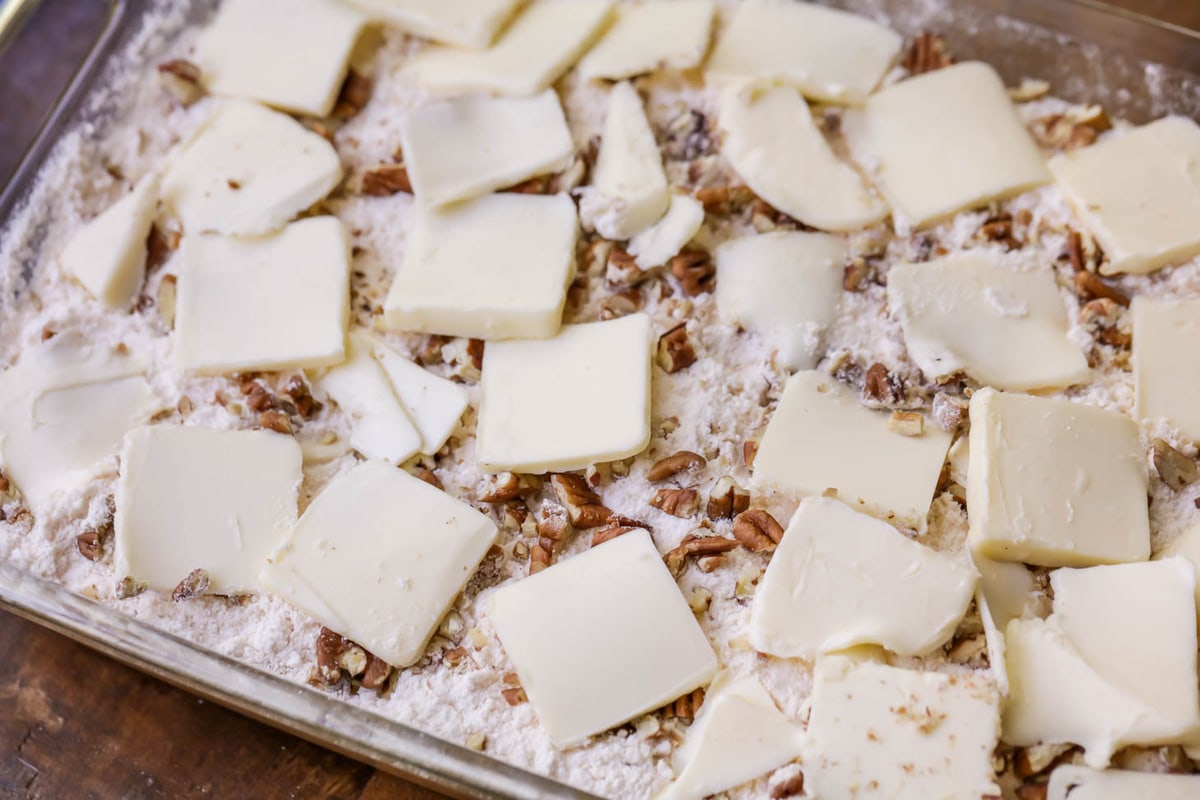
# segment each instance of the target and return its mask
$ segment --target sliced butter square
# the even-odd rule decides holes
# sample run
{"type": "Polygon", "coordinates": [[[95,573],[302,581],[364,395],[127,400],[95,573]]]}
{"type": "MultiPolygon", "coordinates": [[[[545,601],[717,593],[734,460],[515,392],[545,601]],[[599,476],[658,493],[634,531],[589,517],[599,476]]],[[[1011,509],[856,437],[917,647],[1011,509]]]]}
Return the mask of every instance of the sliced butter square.
{"type": "Polygon", "coordinates": [[[196,61],[202,72],[202,84],[214,94],[248,98],[294,113],[323,117],[331,112],[347,73],[350,54],[368,19],[362,12],[335,0],[226,0],[196,43],[196,61]]]}
{"type": "Polygon", "coordinates": [[[706,691],[703,705],[671,759],[676,778],[655,800],[696,800],[725,791],[762,775],[800,756],[805,742],[804,728],[786,719],[757,678],[748,675],[735,678],[729,672],[721,672],[706,691]]]}
{"type": "Polygon", "coordinates": [[[637,264],[642,270],[650,270],[665,264],[682,250],[699,231],[704,221],[705,213],[701,203],[689,195],[672,193],[668,210],[658,221],[632,238],[627,248],[629,254],[634,256],[637,264]]]}
{"type": "Polygon", "coordinates": [[[1060,399],[1043,398],[981,389],[972,396],[970,406],[970,458],[967,500],[970,521],[969,544],[974,551],[986,558],[1048,566],[1082,566],[1148,559],[1150,553],[1146,466],[1136,424],[1121,413],[1060,399]]]}
{"type": "MultiPolygon", "coordinates": [[[[1153,557],[1157,560],[1181,556],[1188,560],[1200,576],[1200,524],[1193,524],[1168,543],[1162,550],[1153,557]]],[[[1200,586],[1198,584],[1196,598],[1198,606],[1200,608],[1200,586]]]]}
{"type": "Polygon", "coordinates": [[[421,453],[433,456],[441,449],[457,426],[469,403],[467,391],[463,386],[431,373],[381,342],[375,342],[373,346],[374,356],[386,374],[397,397],[421,436],[421,453]]]}
{"type": "Polygon", "coordinates": [[[1065,764],[1054,769],[1050,776],[1046,800],[1128,800],[1193,800],[1200,795],[1200,776],[1194,775],[1153,773],[1117,770],[1095,770],[1081,765],[1065,764]]]}
{"type": "Polygon", "coordinates": [[[835,231],[853,230],[881,222],[888,214],[888,208],[869,188],[855,169],[837,157],[813,120],[808,106],[797,90],[787,87],[760,89],[754,86],[736,86],[725,91],[721,99],[719,122],[725,136],[722,153],[736,172],[756,194],[778,209],[812,227],[835,231]]]}
{"type": "Polygon", "coordinates": [[[334,400],[351,418],[350,446],[368,458],[378,459],[394,464],[402,463],[418,452],[423,445],[423,437],[399,399],[389,376],[373,354],[376,343],[364,333],[354,330],[347,338],[347,358],[318,379],[315,385],[334,400]]]}
{"type": "Polygon", "coordinates": [[[310,504],[288,537],[261,571],[263,584],[319,621],[395,667],[405,667],[420,660],[433,633],[497,536],[496,524],[475,509],[402,470],[380,461],[365,461],[334,479],[310,504]]]}
{"type": "Polygon", "coordinates": [[[433,40],[475,49],[486,48],[493,40],[497,32],[522,4],[523,0],[347,0],[352,4],[366,11],[372,18],[395,26],[411,34],[433,40]]]}
{"type": "Polygon", "coordinates": [[[655,224],[667,211],[671,202],[671,195],[655,135],[646,117],[641,97],[630,82],[620,82],[610,91],[599,151],[591,175],[591,183],[580,191],[580,213],[584,222],[606,238],[618,241],[628,240],[655,224]]]}
{"type": "Polygon", "coordinates": [[[664,69],[688,70],[699,65],[708,49],[715,5],[711,0],[653,0],[640,4],[619,4],[614,22],[600,40],[579,62],[578,71],[584,79],[622,80],[664,69]]]}
{"type": "Polygon", "coordinates": [[[1074,208],[1109,258],[1100,268],[1103,274],[1144,273],[1189,260],[1200,252],[1200,127],[1189,118],[1170,116],[1132,130],[1108,136],[1100,143],[1052,158],[1048,166],[1074,208]]]}
{"type": "Polygon", "coordinates": [[[716,656],[646,531],[638,530],[613,539],[520,581],[496,589],[486,601],[486,612],[546,733],[557,747],[568,747],[665,704],[707,683],[717,670],[716,656]]]}
{"type": "Polygon", "coordinates": [[[788,84],[799,88],[807,97],[826,102],[859,104],[875,89],[899,52],[903,40],[897,33],[864,17],[812,3],[792,0],[749,0],[740,4],[719,36],[707,65],[708,74],[720,80],[732,81],[755,80],[788,84]]]}
{"type": "Polygon", "coordinates": [[[539,473],[580,469],[598,463],[622,459],[645,450],[650,438],[650,318],[643,313],[608,321],[565,326],[555,338],[546,340],[518,340],[489,343],[483,363],[476,457],[483,470],[539,473]],[[576,394],[570,403],[563,403],[564,391],[583,386],[620,387],[614,391],[589,391],[576,394]]]}
{"type": "Polygon", "coordinates": [[[1159,300],[1136,296],[1132,303],[1135,400],[1135,415],[1138,420],[1153,421],[1165,419],[1187,439],[1200,442],[1200,349],[1189,345],[1200,340],[1200,300],[1159,300]]]}
{"type": "Polygon", "coordinates": [[[716,301],[719,315],[726,323],[742,326],[760,336],[775,349],[778,363],[789,369],[812,369],[822,356],[826,329],[835,321],[841,294],[847,245],[844,239],[826,234],[799,232],[773,232],[726,241],[716,249],[717,280],[716,301]]]}
{"type": "Polygon", "coordinates": [[[974,798],[1000,795],[991,763],[1000,730],[999,695],[992,683],[979,673],[953,674],[903,669],[844,655],[829,655],[816,662],[808,732],[810,742],[804,758],[805,790],[810,796],[825,798],[974,798]]]}
{"type": "Polygon", "coordinates": [[[901,263],[889,270],[887,289],[889,309],[901,322],[908,354],[927,377],[936,381],[961,371],[985,386],[1017,391],[1064,387],[1086,381],[1091,373],[1084,354],[1068,335],[1068,317],[1051,270],[1017,271],[990,254],[965,252],[917,264],[901,263]]]}
{"type": "Polygon", "coordinates": [[[320,367],[342,361],[345,353],[344,340],[348,317],[349,273],[349,241],[341,221],[329,216],[299,220],[273,236],[245,239],[211,234],[186,236],[181,249],[182,266],[178,278],[175,330],[175,359],[180,368],[205,374],[320,367]]]}
{"type": "Polygon", "coordinates": [[[558,80],[574,63],[599,34],[612,13],[611,0],[575,0],[567,4],[555,0],[537,0],[520,14],[493,45],[485,50],[469,50],[453,47],[435,47],[422,51],[403,68],[422,87],[437,92],[466,92],[477,91],[516,95],[532,95],[544,90],[558,80]]]}
{"type": "Polygon", "coordinates": [[[164,203],[181,221],[189,235],[210,232],[247,236],[260,235],[275,231],[328,194],[342,178],[341,162],[331,143],[288,116],[246,100],[226,100],[168,160],[160,189],[164,203]]]}
{"type": "Polygon", "coordinates": [[[1055,612],[1047,619],[1013,620],[1005,631],[1010,692],[1004,715],[1004,741],[1015,746],[1067,742],[1083,746],[1085,763],[1096,768],[1105,767],[1114,752],[1129,745],[1152,745],[1193,741],[1200,730],[1200,700],[1197,689],[1197,646],[1194,568],[1183,557],[1158,561],[1055,571],[1051,576],[1055,612]]]}
{"type": "Polygon", "coordinates": [[[1037,588],[1033,575],[1023,564],[989,560],[973,554],[970,559],[979,575],[978,586],[975,599],[984,630],[990,671],[1002,695],[1008,696],[1009,686],[1006,666],[1005,631],[1009,621],[1033,615],[1037,609],[1033,606],[1034,594],[1037,588]]]}
{"type": "Polygon", "coordinates": [[[127,576],[156,590],[169,592],[195,570],[202,569],[210,576],[209,591],[220,595],[258,592],[258,574],[268,557],[284,540],[296,519],[298,492],[302,478],[302,456],[299,444],[291,437],[268,431],[238,431],[159,425],[132,430],[126,438],[115,497],[115,535],[114,568],[117,577],[127,576]]]}
{"type": "Polygon", "coordinates": [[[1042,155],[1016,113],[1002,81],[991,67],[977,62],[966,62],[904,80],[871,96],[862,110],[845,114],[842,127],[856,157],[873,175],[903,227],[933,224],[961,210],[977,207],[1048,182],[1050,177],[1042,155]]]}
{"type": "Polygon", "coordinates": [[[384,322],[391,329],[484,339],[549,338],[560,330],[567,287],[574,277],[575,247],[578,228],[575,206],[566,194],[547,196],[514,193],[490,195],[442,209],[418,209],[403,260],[384,303],[384,322]]]}
{"type": "Polygon", "coordinates": [[[94,297],[113,309],[126,310],[134,301],[144,281],[147,250],[146,242],[156,213],[159,183],[158,175],[152,173],[141,179],[129,193],[74,233],[59,257],[62,268],[82,284],[94,297]]]}
{"type": "Polygon", "coordinates": [[[531,177],[557,171],[573,152],[574,147],[562,108],[554,91],[548,90],[531,97],[499,98],[472,96],[431,105],[408,112],[401,122],[400,136],[409,177],[417,200],[428,206],[436,206],[481,195],[519,183],[531,177]]]}
{"type": "Polygon", "coordinates": [[[834,378],[815,371],[800,371],[790,378],[764,434],[754,461],[753,474],[757,482],[808,495],[820,495],[832,488],[839,499],[853,507],[903,526],[923,529],[936,484],[951,441],[950,435],[926,423],[922,436],[908,437],[890,430],[888,413],[870,410],[859,405],[857,393],[837,382],[834,378]]]}
{"type": "Polygon", "coordinates": [[[755,650],[775,656],[811,660],[822,654],[866,644],[880,645],[900,655],[923,655],[943,645],[953,634],[971,602],[976,583],[974,570],[961,561],[911,540],[889,524],[859,513],[832,498],[810,497],[801,502],[767,568],[753,599],[748,635],[755,650]]]}

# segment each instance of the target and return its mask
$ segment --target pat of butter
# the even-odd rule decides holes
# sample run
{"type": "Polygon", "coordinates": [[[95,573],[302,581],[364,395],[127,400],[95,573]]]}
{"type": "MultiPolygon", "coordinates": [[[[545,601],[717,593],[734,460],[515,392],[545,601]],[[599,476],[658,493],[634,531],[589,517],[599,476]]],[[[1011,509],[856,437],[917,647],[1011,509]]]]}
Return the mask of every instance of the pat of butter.
{"type": "Polygon", "coordinates": [[[342,223],[333,216],[303,218],[271,236],[247,239],[215,235],[188,235],[182,243],[175,328],[175,360],[181,368],[205,374],[320,367],[340,362],[345,355],[344,342],[348,313],[350,244],[342,223]]]}
{"type": "Polygon", "coordinates": [[[901,48],[903,39],[895,32],[864,17],[811,3],[792,0],[749,0],[740,4],[719,37],[707,65],[708,74],[721,80],[737,81],[754,79],[797,86],[806,96],[825,102],[859,104],[875,89],[901,48]]]}
{"type": "Polygon", "coordinates": [[[1096,770],[1080,765],[1065,764],[1056,768],[1051,774],[1045,800],[1128,800],[1194,800],[1200,796],[1200,776],[1193,775],[1153,773],[1115,770],[1096,770]]]}
{"type": "Polygon", "coordinates": [[[348,336],[347,359],[324,374],[315,384],[352,417],[350,443],[353,448],[367,457],[397,464],[407,460],[422,448],[423,437],[399,399],[388,374],[373,355],[375,342],[364,333],[353,331],[348,336]]]}
{"type": "Polygon", "coordinates": [[[751,86],[735,86],[722,94],[719,122],[725,136],[722,153],[734,169],[756,194],[778,209],[812,227],[835,231],[848,231],[878,223],[888,215],[888,208],[868,187],[855,169],[837,157],[814,122],[808,107],[798,91],[787,86],[760,90],[751,86]]]}
{"type": "MultiPolygon", "coordinates": [[[[1162,551],[1155,555],[1154,559],[1163,559],[1181,555],[1188,560],[1200,574],[1200,524],[1193,524],[1165,546],[1162,551]]],[[[1196,596],[1198,607],[1200,607],[1200,585],[1198,585],[1196,596]]]]}
{"type": "Polygon", "coordinates": [[[818,655],[865,644],[880,645],[900,655],[923,655],[943,645],[953,634],[971,602],[977,581],[973,568],[910,539],[887,523],[859,513],[832,498],[810,497],[801,502],[767,568],[753,599],[748,637],[756,650],[778,657],[814,660],[818,655]]]}
{"type": "Polygon", "coordinates": [[[443,209],[418,209],[406,251],[384,304],[384,322],[391,329],[484,339],[549,338],[560,330],[567,288],[574,276],[575,248],[578,226],[574,204],[566,194],[546,196],[513,193],[490,195],[443,209]]]}
{"type": "Polygon", "coordinates": [[[1069,742],[1083,746],[1087,765],[1102,769],[1117,750],[1130,745],[1149,745],[1193,741],[1200,730],[1200,699],[1197,688],[1197,643],[1194,568],[1183,557],[1158,561],[1055,571],[1051,576],[1055,612],[1045,620],[1012,620],[1005,631],[1010,692],[1005,711],[1004,740],[1016,746],[1069,742]]]}
{"type": "Polygon", "coordinates": [[[975,599],[984,630],[989,660],[989,668],[1002,695],[1008,695],[1009,685],[1005,660],[1006,656],[1004,634],[1009,621],[1023,617],[1032,612],[1031,603],[1037,587],[1032,573],[1019,563],[995,561],[972,555],[970,559],[979,575],[978,586],[975,599]]]}
{"type": "Polygon", "coordinates": [[[373,354],[387,376],[397,397],[421,435],[420,453],[434,456],[446,442],[457,426],[469,403],[467,391],[463,386],[433,374],[379,341],[373,344],[373,354]]]}
{"type": "Polygon", "coordinates": [[[156,411],[161,404],[143,375],[146,365],[139,360],[60,335],[27,350],[17,364],[0,373],[0,463],[35,515],[48,511],[57,494],[77,488],[100,473],[116,466],[110,460],[119,450],[125,434],[156,411]]]}
{"type": "Polygon", "coordinates": [[[227,100],[168,160],[161,187],[162,198],[167,207],[178,216],[189,235],[211,232],[245,236],[261,235],[280,229],[292,218],[326,196],[342,178],[341,162],[331,143],[288,116],[246,100],[227,100]]]}
{"type": "Polygon", "coordinates": [[[493,40],[497,32],[522,4],[522,0],[348,0],[354,5],[364,10],[375,19],[395,26],[411,34],[433,40],[475,49],[486,48],[493,40]]]}
{"type": "Polygon", "coordinates": [[[141,179],[129,193],[74,233],[59,257],[61,268],[81,283],[94,297],[113,309],[124,310],[129,308],[144,282],[147,251],[146,241],[154,220],[158,199],[159,177],[152,173],[141,179]]]}
{"type": "Polygon", "coordinates": [[[395,667],[404,667],[419,661],[440,622],[497,536],[496,524],[475,509],[402,470],[380,461],[365,461],[334,479],[310,504],[283,545],[270,558],[261,575],[263,584],[322,623],[395,667]]]}
{"type": "Polygon", "coordinates": [[[655,135],[646,117],[641,97],[629,81],[615,84],[610,92],[599,151],[591,176],[591,184],[580,191],[580,214],[584,221],[607,239],[622,241],[630,239],[653,225],[667,212],[671,202],[671,195],[655,135]]]}
{"type": "Polygon", "coordinates": [[[269,431],[238,431],[159,425],[132,430],[126,438],[115,496],[115,530],[114,573],[119,577],[127,576],[160,591],[169,592],[197,568],[208,572],[211,593],[233,594],[259,591],[258,574],[268,555],[282,543],[296,519],[298,491],[302,480],[302,453],[294,438],[269,431]]]}
{"type": "Polygon", "coordinates": [[[599,41],[578,63],[578,72],[585,79],[623,80],[647,73],[667,69],[685,70],[698,66],[703,59],[708,47],[715,6],[712,0],[678,0],[674,2],[654,1],[637,4],[622,4],[618,6],[615,21],[599,41]]]}
{"type": "Polygon", "coordinates": [[[1145,457],[1134,422],[1121,413],[1060,399],[1042,398],[983,389],[974,393],[970,405],[970,460],[967,505],[970,510],[970,548],[987,558],[1049,566],[1082,566],[1148,559],[1150,551],[1145,457]]]}
{"type": "Polygon", "coordinates": [[[652,711],[708,682],[717,669],[716,656],[646,531],[638,530],[613,539],[522,580],[497,589],[488,597],[486,612],[544,729],[557,747],[569,747],[646,712],[652,711]]]}
{"type": "Polygon", "coordinates": [[[908,354],[927,377],[935,380],[962,371],[982,384],[1017,391],[1063,387],[1086,381],[1091,373],[1084,355],[1068,336],[1068,319],[1052,270],[1017,271],[990,254],[965,252],[917,264],[901,263],[889,270],[887,289],[890,312],[901,320],[908,354]]]}
{"type": "Polygon", "coordinates": [[[408,112],[400,124],[400,136],[408,174],[417,200],[428,206],[436,206],[485,194],[561,168],[575,150],[561,105],[554,91],[548,90],[530,97],[502,97],[472,96],[428,106],[408,112]]]}
{"type": "Polygon", "coordinates": [[[812,369],[822,355],[825,331],[835,320],[842,289],[846,243],[844,239],[826,234],[801,232],[773,232],[726,241],[716,249],[717,280],[716,297],[718,313],[725,323],[740,325],[761,336],[776,350],[778,363],[790,369],[812,369]]]}
{"type": "Polygon", "coordinates": [[[966,62],[908,79],[892,85],[871,96],[862,110],[845,114],[842,127],[857,159],[872,172],[903,226],[922,226],[934,223],[961,210],[980,206],[1048,182],[1050,177],[1042,155],[1014,109],[1003,82],[991,67],[977,62],[966,62]]]}
{"type": "Polygon", "coordinates": [[[1200,352],[1186,344],[1200,340],[1200,300],[1158,300],[1137,296],[1132,303],[1135,400],[1136,419],[1154,421],[1164,418],[1189,440],[1200,441],[1200,352]]]}
{"type": "Polygon", "coordinates": [[[725,791],[755,778],[799,757],[804,748],[805,736],[802,727],[789,721],[779,710],[758,679],[752,676],[733,677],[729,672],[721,672],[706,691],[704,702],[692,725],[687,730],[683,742],[672,755],[672,765],[677,777],[655,800],[696,800],[725,791]]]}
{"type": "Polygon", "coordinates": [[[957,798],[999,796],[991,761],[1000,730],[999,695],[992,683],[978,673],[951,674],[903,669],[847,655],[830,655],[816,662],[808,732],[810,743],[804,758],[805,790],[812,798],[957,798]]]}
{"type": "Polygon", "coordinates": [[[635,314],[609,321],[565,326],[555,338],[546,340],[518,340],[489,343],[483,365],[476,456],[481,468],[493,472],[539,473],[580,469],[597,463],[622,459],[645,450],[650,438],[650,319],[644,314],[635,314]],[[564,389],[609,386],[619,390],[581,392],[568,403],[563,402],[564,389]]]}
{"type": "Polygon", "coordinates": [[[889,414],[860,407],[856,393],[825,374],[804,370],[790,377],[763,437],[753,466],[753,476],[759,482],[808,495],[819,495],[830,489],[836,490],[838,498],[856,508],[898,524],[923,530],[936,484],[951,441],[950,435],[927,423],[921,436],[908,437],[889,429],[889,414]]]}
{"type": "Polygon", "coordinates": [[[705,214],[702,204],[691,196],[673,192],[668,210],[657,222],[632,238],[627,249],[641,269],[648,270],[664,265],[687,245],[697,233],[704,222],[705,214]]]}
{"type": "Polygon", "coordinates": [[[1182,263],[1200,253],[1200,126],[1190,119],[1173,115],[1127,132],[1111,135],[1099,143],[1052,158],[1049,165],[1057,182],[1109,259],[1099,267],[1103,274],[1146,273],[1168,265],[1182,263]]]}
{"type": "Polygon", "coordinates": [[[226,0],[196,43],[196,61],[202,72],[202,83],[213,94],[250,98],[293,113],[325,117],[333,108],[347,73],[350,54],[368,19],[362,12],[333,0],[226,0]]]}
{"type": "Polygon", "coordinates": [[[545,90],[567,71],[600,33],[612,12],[611,0],[575,0],[570,3],[538,0],[521,13],[490,48],[480,51],[449,47],[435,47],[423,51],[410,61],[403,70],[421,86],[436,92],[461,92],[482,91],[500,94],[531,95],[545,90]]]}

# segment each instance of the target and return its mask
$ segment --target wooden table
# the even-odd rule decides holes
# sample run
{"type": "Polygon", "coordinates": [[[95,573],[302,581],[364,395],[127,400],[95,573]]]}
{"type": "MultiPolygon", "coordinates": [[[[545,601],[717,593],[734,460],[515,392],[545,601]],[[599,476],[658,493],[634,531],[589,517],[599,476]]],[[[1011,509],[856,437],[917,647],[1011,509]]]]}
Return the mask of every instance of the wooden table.
{"type": "MultiPolygon", "coordinates": [[[[205,702],[109,660],[62,637],[0,611],[0,798],[120,798],[321,798],[427,800],[440,796],[205,702]]],[[[47,8],[33,19],[22,40],[20,67],[0,74],[0,183],[18,160],[18,144],[26,139],[54,93],[49,88],[70,75],[61,67],[86,34],[91,5],[71,0],[47,0],[47,8]]],[[[1200,29],[1200,5],[1180,0],[1118,0],[1120,4],[1200,29]]]]}

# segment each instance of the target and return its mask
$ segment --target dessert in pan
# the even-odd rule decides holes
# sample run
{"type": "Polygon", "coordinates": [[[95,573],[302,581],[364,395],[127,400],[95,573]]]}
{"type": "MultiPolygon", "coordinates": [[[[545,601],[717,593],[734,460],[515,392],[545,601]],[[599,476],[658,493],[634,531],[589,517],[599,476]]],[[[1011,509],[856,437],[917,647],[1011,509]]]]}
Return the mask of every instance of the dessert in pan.
{"type": "MultiPolygon", "coordinates": [[[[935,34],[907,42],[881,22],[798,0],[610,2],[606,0],[224,0],[210,20],[179,38],[153,74],[130,74],[111,134],[65,136],[39,180],[54,187],[60,211],[44,230],[19,213],[0,245],[7,304],[0,326],[1,556],[10,563],[224,654],[579,788],[609,797],[1190,797],[1200,792],[1196,588],[1200,368],[1190,342],[1200,329],[1200,127],[1178,116],[1136,126],[1057,99],[1037,77],[1008,88],[988,64],[956,60],[935,34]],[[24,274],[31,252],[50,254],[24,274]]],[[[134,44],[147,47],[179,7],[165,3],[134,44]]]]}

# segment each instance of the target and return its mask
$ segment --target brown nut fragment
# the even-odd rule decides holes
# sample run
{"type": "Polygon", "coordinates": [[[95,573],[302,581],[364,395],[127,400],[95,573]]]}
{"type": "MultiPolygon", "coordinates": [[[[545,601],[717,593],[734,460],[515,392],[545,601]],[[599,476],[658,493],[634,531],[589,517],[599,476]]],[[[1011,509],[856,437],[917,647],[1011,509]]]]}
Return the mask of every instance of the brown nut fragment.
{"type": "Polygon", "coordinates": [[[159,64],[157,68],[159,77],[163,84],[180,105],[189,106],[197,100],[205,93],[201,81],[201,70],[197,65],[184,59],[172,59],[159,64]]]}
{"type": "Polygon", "coordinates": [[[317,637],[315,645],[317,665],[315,673],[309,681],[320,685],[333,686],[342,679],[340,661],[343,655],[350,646],[350,642],[340,635],[326,627],[322,627],[317,637]]]}
{"type": "Polygon", "coordinates": [[[686,368],[696,362],[697,356],[689,338],[685,324],[681,323],[660,337],[658,342],[656,360],[659,365],[668,373],[674,373],[686,368]]]}
{"type": "Polygon", "coordinates": [[[583,529],[598,527],[606,522],[613,512],[604,506],[599,497],[592,489],[584,477],[575,474],[557,473],[551,476],[551,485],[559,502],[566,508],[571,525],[583,529]]]}
{"type": "Polygon", "coordinates": [[[520,475],[509,472],[504,472],[489,478],[484,492],[480,497],[481,502],[492,503],[508,502],[520,498],[527,497],[541,488],[541,480],[535,476],[520,475]]]}
{"type": "Polygon", "coordinates": [[[381,197],[389,196],[399,193],[412,193],[412,188],[406,167],[402,164],[385,164],[378,166],[362,175],[360,183],[360,190],[362,194],[370,196],[381,197]]]}
{"type": "Polygon", "coordinates": [[[1048,784],[1044,783],[1030,782],[1017,787],[1015,793],[1018,800],[1046,800],[1048,793],[1048,784]]]}
{"type": "Polygon", "coordinates": [[[639,289],[631,287],[601,300],[599,306],[599,319],[603,321],[622,317],[635,313],[643,307],[643,299],[639,289]]]}
{"type": "Polygon", "coordinates": [[[855,257],[845,265],[843,275],[843,289],[847,291],[856,292],[861,290],[870,280],[874,274],[873,264],[862,257],[855,257]]]}
{"type": "Polygon", "coordinates": [[[416,361],[423,366],[428,366],[443,363],[443,347],[451,342],[451,337],[433,334],[427,337],[422,344],[420,349],[417,354],[416,361]]]}
{"type": "Polygon", "coordinates": [[[352,69],[349,70],[340,90],[331,115],[338,119],[349,119],[355,116],[366,106],[370,99],[373,86],[372,79],[352,69]]]}
{"type": "Polygon", "coordinates": [[[366,666],[362,674],[361,685],[365,688],[380,691],[385,687],[393,671],[391,665],[374,655],[368,652],[366,666]]]}
{"type": "Polygon", "coordinates": [[[263,428],[275,431],[284,434],[291,435],[293,431],[291,422],[287,415],[278,410],[268,410],[261,412],[258,416],[258,425],[263,428]]]}
{"type": "Polygon", "coordinates": [[[746,440],[743,444],[742,450],[743,462],[747,469],[752,469],[759,447],[759,442],[756,440],[746,440]]]}
{"type": "Polygon", "coordinates": [[[649,502],[652,506],[670,515],[682,518],[690,517],[695,514],[699,507],[700,493],[694,489],[686,488],[659,488],[649,502]]]}
{"type": "Polygon", "coordinates": [[[1074,745],[1068,744],[1041,744],[1017,749],[1013,761],[1014,774],[1021,779],[1029,778],[1041,774],[1053,766],[1063,757],[1076,749],[1074,745]]]}
{"type": "Polygon", "coordinates": [[[210,584],[210,577],[206,570],[196,569],[187,575],[174,589],[171,596],[173,601],[178,601],[202,595],[208,591],[210,584]]]}
{"type": "Polygon", "coordinates": [[[938,70],[951,65],[955,62],[947,50],[945,40],[941,35],[930,32],[924,32],[915,37],[903,56],[902,67],[912,75],[918,75],[938,70]]]}
{"type": "Polygon", "coordinates": [[[177,229],[169,229],[164,231],[158,224],[153,224],[147,236],[146,247],[146,273],[151,273],[163,266],[173,252],[177,250],[182,238],[182,232],[177,229]]]}
{"type": "Polygon", "coordinates": [[[947,432],[956,432],[968,419],[969,402],[966,398],[945,393],[939,392],[934,397],[932,404],[932,416],[938,427],[947,432]]]}
{"type": "Polygon", "coordinates": [[[749,187],[744,185],[705,187],[696,190],[693,195],[703,206],[706,213],[713,214],[728,214],[733,213],[753,203],[757,197],[749,187]]]}
{"type": "Polygon", "coordinates": [[[750,494],[744,489],[730,476],[726,475],[720,478],[713,487],[710,492],[706,510],[707,515],[714,520],[732,518],[748,509],[750,501],[750,494]]]}
{"type": "Polygon", "coordinates": [[[640,284],[647,276],[637,263],[635,257],[622,247],[610,243],[605,266],[605,279],[610,286],[616,286],[631,287],[640,284]]]}
{"type": "Polygon", "coordinates": [[[769,552],[774,550],[783,537],[784,530],[777,520],[769,513],[762,509],[749,509],[737,515],[732,526],[735,539],[752,552],[769,552]]]}
{"type": "Polygon", "coordinates": [[[286,380],[279,393],[290,400],[298,416],[304,419],[310,419],[321,410],[322,404],[313,397],[310,387],[302,375],[296,374],[286,380]]]}
{"type": "Polygon", "coordinates": [[[700,454],[690,451],[683,450],[659,460],[652,465],[647,473],[647,479],[652,482],[658,482],[674,476],[681,472],[688,471],[694,471],[704,468],[707,464],[707,460],[700,454]]]}
{"type": "Polygon", "coordinates": [[[894,410],[888,421],[888,429],[907,437],[918,437],[924,434],[924,415],[916,411],[894,410]]]}
{"type": "Polygon", "coordinates": [[[103,553],[103,541],[100,531],[96,530],[90,530],[79,534],[76,538],[76,543],[78,551],[87,559],[94,562],[100,560],[103,553]]]}
{"type": "Polygon", "coordinates": [[[861,394],[861,399],[864,405],[873,406],[883,406],[899,404],[905,397],[902,386],[897,378],[889,372],[886,366],[878,362],[871,365],[866,373],[861,394]]]}
{"type": "Polygon", "coordinates": [[[770,800],[779,800],[803,794],[804,786],[804,776],[802,772],[799,772],[782,782],[771,787],[769,794],[770,800]]]}
{"type": "Polygon", "coordinates": [[[1076,272],[1073,279],[1075,292],[1084,300],[1107,299],[1112,301],[1123,307],[1128,307],[1130,303],[1129,296],[1094,273],[1085,270],[1076,272]]]}
{"type": "Polygon", "coordinates": [[[710,254],[704,250],[692,247],[686,249],[669,260],[667,265],[670,272],[679,282],[686,295],[694,296],[715,290],[716,267],[710,254]]]}
{"type": "Polygon", "coordinates": [[[738,540],[716,535],[700,535],[693,533],[685,536],[677,547],[668,552],[664,557],[664,561],[672,574],[678,576],[682,571],[689,556],[716,556],[734,549],[739,545],[738,540]]]}
{"type": "Polygon", "coordinates": [[[698,688],[680,697],[663,708],[664,716],[673,717],[690,722],[694,719],[704,700],[705,692],[703,688],[698,688]]]}
{"type": "Polygon", "coordinates": [[[502,690],[501,693],[507,703],[511,706],[515,706],[527,702],[528,698],[523,687],[517,686],[508,688],[502,690]]]}
{"type": "Polygon", "coordinates": [[[257,412],[261,412],[273,409],[278,407],[278,400],[264,385],[258,382],[253,382],[252,388],[246,395],[246,405],[252,411],[257,412]]]}
{"type": "Polygon", "coordinates": [[[640,529],[649,531],[653,529],[648,523],[620,515],[612,514],[603,527],[596,529],[593,535],[591,545],[593,547],[630,532],[640,529]]]}
{"type": "Polygon", "coordinates": [[[1155,438],[1152,444],[1152,458],[1154,466],[1160,477],[1169,487],[1176,491],[1180,491],[1200,479],[1200,473],[1195,462],[1160,438],[1155,438]]]}
{"type": "Polygon", "coordinates": [[[987,241],[995,242],[1005,245],[1007,249],[1012,250],[1019,249],[1023,243],[1015,236],[1014,221],[1011,213],[1001,212],[986,219],[980,227],[979,236],[987,241]]]}
{"type": "Polygon", "coordinates": [[[444,486],[441,481],[432,470],[424,467],[416,469],[414,476],[440,490],[444,490],[444,486]]]}

